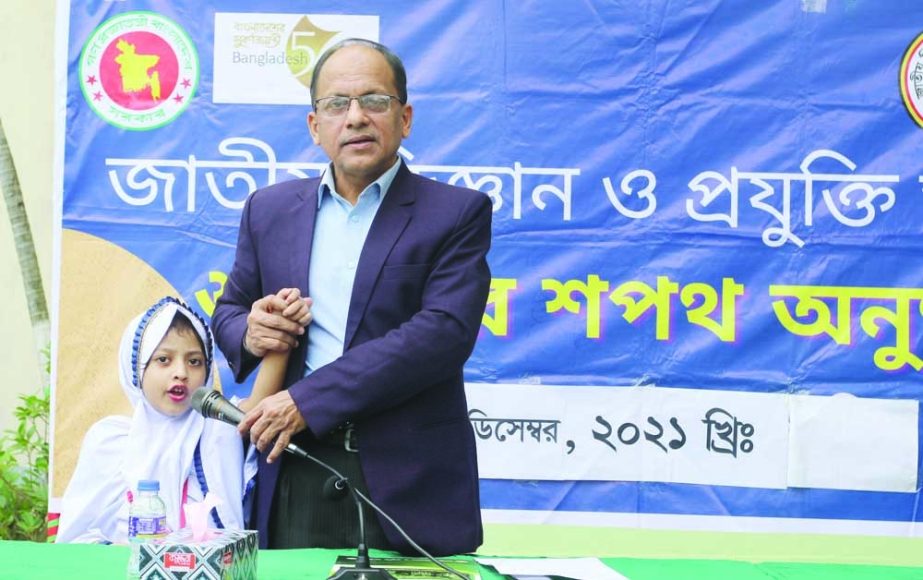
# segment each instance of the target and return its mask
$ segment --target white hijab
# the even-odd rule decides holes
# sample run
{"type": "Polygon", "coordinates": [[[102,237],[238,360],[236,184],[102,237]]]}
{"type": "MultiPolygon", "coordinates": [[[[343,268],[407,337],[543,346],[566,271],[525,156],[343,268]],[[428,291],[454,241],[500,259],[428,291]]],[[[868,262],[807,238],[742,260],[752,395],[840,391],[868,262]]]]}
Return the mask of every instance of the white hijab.
{"type": "MultiPolygon", "coordinates": [[[[166,334],[176,313],[181,313],[192,323],[205,348],[207,389],[213,387],[214,373],[212,336],[205,322],[185,304],[174,298],[166,297],[133,320],[123,334],[119,351],[120,384],[133,408],[133,417],[113,416],[105,417],[90,428],[83,441],[77,466],[62,500],[57,542],[100,541],[123,543],[127,541],[128,491],[136,495],[138,480],[155,479],[160,482],[160,496],[166,505],[168,526],[173,530],[179,529],[183,487],[188,477],[190,486],[202,486],[203,479],[208,491],[217,495],[223,503],[216,508],[221,527],[241,529],[245,524],[243,501],[256,470],[250,461],[245,469],[241,438],[233,426],[207,419],[193,409],[176,418],[164,415],[150,405],[140,387],[146,364],[166,334]],[[198,444],[200,452],[198,463],[194,455],[198,444]]],[[[212,515],[210,527],[220,527],[212,515]]]]}

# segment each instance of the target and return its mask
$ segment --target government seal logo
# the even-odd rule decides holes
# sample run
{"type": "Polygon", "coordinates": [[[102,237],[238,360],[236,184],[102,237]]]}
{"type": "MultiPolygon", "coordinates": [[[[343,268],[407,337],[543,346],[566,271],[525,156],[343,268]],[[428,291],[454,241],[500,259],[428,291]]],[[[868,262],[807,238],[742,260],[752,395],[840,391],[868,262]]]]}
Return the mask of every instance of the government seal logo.
{"type": "Polygon", "coordinates": [[[918,125],[923,127],[923,33],[920,33],[911,43],[905,52],[901,63],[899,83],[902,100],[909,114],[918,125]]]}
{"type": "Polygon", "coordinates": [[[157,13],[136,11],[121,14],[103,22],[91,35],[84,45],[80,60],[80,83],[85,99],[95,113],[110,124],[129,130],[151,130],[170,123],[185,110],[195,93],[199,77],[198,59],[195,47],[186,32],[174,22],[157,13]]]}

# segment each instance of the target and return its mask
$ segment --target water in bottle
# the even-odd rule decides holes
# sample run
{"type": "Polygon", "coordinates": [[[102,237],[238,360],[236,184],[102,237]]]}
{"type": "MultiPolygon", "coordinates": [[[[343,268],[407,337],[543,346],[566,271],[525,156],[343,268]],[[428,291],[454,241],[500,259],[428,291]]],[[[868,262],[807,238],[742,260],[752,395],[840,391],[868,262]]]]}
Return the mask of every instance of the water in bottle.
{"type": "Polygon", "coordinates": [[[128,539],[131,550],[131,554],[128,565],[128,578],[139,578],[138,560],[141,543],[162,538],[167,535],[166,512],[165,504],[159,496],[159,480],[141,480],[138,484],[138,494],[130,499],[128,523],[128,539]]]}

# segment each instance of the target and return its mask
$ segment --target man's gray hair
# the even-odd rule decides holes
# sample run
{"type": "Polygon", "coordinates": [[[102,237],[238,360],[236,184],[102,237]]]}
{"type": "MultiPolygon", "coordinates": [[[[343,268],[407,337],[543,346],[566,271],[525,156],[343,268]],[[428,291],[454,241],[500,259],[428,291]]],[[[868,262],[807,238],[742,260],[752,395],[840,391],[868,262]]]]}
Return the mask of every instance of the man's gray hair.
{"type": "Polygon", "coordinates": [[[397,96],[402,104],[407,104],[407,84],[405,68],[400,58],[388,48],[382,44],[370,40],[358,38],[349,38],[336,43],[323,53],[316,63],[312,74],[310,90],[312,106],[315,101],[315,89],[321,70],[329,58],[335,53],[344,47],[357,45],[373,49],[383,55],[392,71],[397,92],[397,96]]]}

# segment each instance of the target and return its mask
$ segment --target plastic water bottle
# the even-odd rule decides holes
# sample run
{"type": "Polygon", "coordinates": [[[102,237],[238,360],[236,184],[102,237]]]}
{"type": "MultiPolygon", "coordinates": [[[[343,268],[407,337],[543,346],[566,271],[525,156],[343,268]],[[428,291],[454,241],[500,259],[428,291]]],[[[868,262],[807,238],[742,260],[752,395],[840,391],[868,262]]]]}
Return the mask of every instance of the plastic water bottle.
{"type": "Polygon", "coordinates": [[[138,484],[138,495],[132,498],[129,509],[128,526],[128,539],[131,550],[127,572],[128,578],[139,578],[138,564],[139,560],[140,544],[149,541],[164,538],[168,532],[166,521],[166,507],[159,495],[159,480],[141,480],[138,484]]]}
{"type": "Polygon", "coordinates": [[[138,484],[138,494],[134,499],[129,509],[128,532],[129,542],[142,542],[162,538],[167,535],[166,512],[165,504],[159,496],[159,480],[141,480],[138,484]]]}

